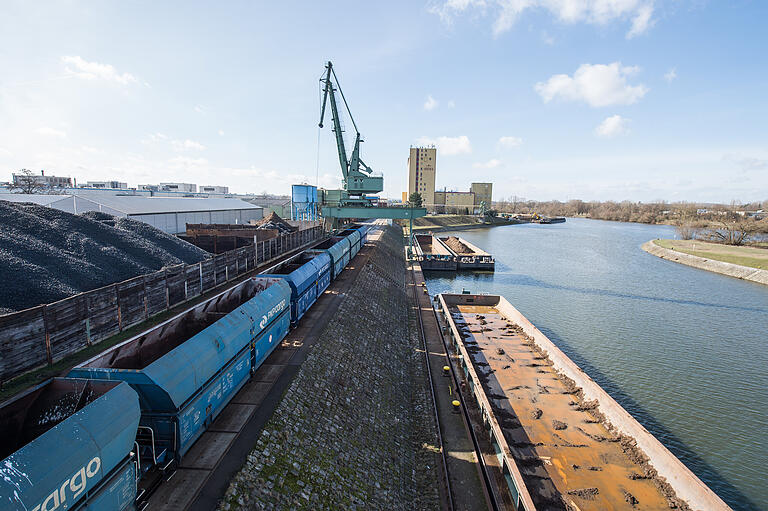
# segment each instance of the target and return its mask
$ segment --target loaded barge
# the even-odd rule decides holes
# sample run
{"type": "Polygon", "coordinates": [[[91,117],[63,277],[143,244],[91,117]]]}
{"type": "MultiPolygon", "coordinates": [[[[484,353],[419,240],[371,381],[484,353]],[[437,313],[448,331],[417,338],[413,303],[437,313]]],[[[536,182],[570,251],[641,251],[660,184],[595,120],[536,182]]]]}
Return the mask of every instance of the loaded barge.
{"type": "Polygon", "coordinates": [[[495,450],[499,469],[517,509],[534,510],[668,509],[725,510],[730,508],[679,460],[504,298],[494,295],[440,294],[438,302],[447,342],[463,379],[462,387],[465,400],[479,411],[488,440],[495,450]]]}
{"type": "Polygon", "coordinates": [[[455,271],[457,268],[457,259],[456,254],[449,249],[434,236],[430,234],[418,234],[414,236],[416,257],[420,264],[423,270],[440,270],[455,271]]]}
{"type": "Polygon", "coordinates": [[[493,271],[495,268],[495,262],[493,256],[474,245],[464,239],[455,236],[439,237],[438,240],[456,256],[457,266],[457,270],[482,270],[493,271]]]}

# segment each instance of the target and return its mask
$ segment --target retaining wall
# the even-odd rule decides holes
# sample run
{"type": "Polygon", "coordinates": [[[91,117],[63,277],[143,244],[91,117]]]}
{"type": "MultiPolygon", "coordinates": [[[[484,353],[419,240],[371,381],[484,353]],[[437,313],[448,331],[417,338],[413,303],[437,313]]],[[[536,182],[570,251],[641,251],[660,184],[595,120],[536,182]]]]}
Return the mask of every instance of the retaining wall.
{"type": "Polygon", "coordinates": [[[28,371],[47,364],[51,365],[67,356],[116,334],[133,325],[150,318],[255,269],[260,265],[322,237],[322,227],[314,227],[220,254],[195,264],[167,267],[159,271],[72,296],[60,301],[5,315],[0,317],[0,384],[28,371]]]}
{"type": "Polygon", "coordinates": [[[647,252],[658,257],[701,269],[761,284],[768,285],[768,270],[758,269],[721,261],[714,260],[688,254],[679,251],[667,249],[658,245],[652,240],[642,245],[642,249],[647,252]]]}

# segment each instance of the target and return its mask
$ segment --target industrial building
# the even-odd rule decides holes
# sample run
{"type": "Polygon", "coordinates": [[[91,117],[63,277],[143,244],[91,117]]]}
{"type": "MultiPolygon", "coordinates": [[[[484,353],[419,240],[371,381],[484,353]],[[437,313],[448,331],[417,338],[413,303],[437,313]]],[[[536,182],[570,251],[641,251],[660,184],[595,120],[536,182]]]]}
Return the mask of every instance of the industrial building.
{"type": "Polygon", "coordinates": [[[108,181],[87,181],[85,185],[80,185],[80,187],[99,189],[128,189],[128,184],[125,182],[121,182],[114,180],[108,181]]]}
{"type": "Polygon", "coordinates": [[[12,180],[13,186],[20,186],[28,183],[31,178],[35,184],[43,188],[55,188],[72,187],[72,177],[46,176],[42,170],[41,171],[40,175],[27,176],[26,174],[22,174],[12,173],[12,180]]]}
{"type": "Polygon", "coordinates": [[[435,205],[435,187],[436,165],[436,147],[411,147],[408,160],[408,196],[418,192],[421,196],[423,205],[428,209],[433,209],[435,205]]]}
{"type": "Polygon", "coordinates": [[[229,192],[229,188],[227,186],[205,185],[199,187],[201,193],[226,194],[230,193],[229,192]]]}
{"type": "Polygon", "coordinates": [[[190,183],[160,183],[160,189],[162,190],[183,192],[192,193],[197,193],[197,185],[190,183]]]}
{"type": "Polygon", "coordinates": [[[146,223],[171,234],[186,232],[186,223],[201,224],[247,224],[252,220],[259,220],[263,218],[263,208],[238,199],[222,198],[188,198],[150,197],[135,195],[111,195],[97,192],[90,194],[82,192],[78,195],[0,194],[0,200],[15,202],[29,202],[75,214],[79,214],[90,211],[97,211],[120,217],[128,217],[146,223]]]}
{"type": "Polygon", "coordinates": [[[475,203],[474,201],[475,206],[480,206],[480,204],[484,202],[487,207],[490,208],[492,203],[492,191],[493,183],[471,183],[470,190],[474,195],[475,203]]]}

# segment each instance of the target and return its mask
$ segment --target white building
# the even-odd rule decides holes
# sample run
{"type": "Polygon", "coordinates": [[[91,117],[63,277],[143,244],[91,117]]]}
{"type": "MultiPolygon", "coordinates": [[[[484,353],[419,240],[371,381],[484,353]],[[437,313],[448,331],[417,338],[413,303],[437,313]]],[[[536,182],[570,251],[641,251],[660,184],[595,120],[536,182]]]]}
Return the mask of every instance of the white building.
{"type": "Polygon", "coordinates": [[[22,174],[12,173],[12,179],[13,185],[23,185],[29,182],[30,178],[34,183],[44,188],[57,188],[72,187],[72,177],[45,176],[44,171],[41,171],[40,175],[35,175],[29,176],[22,174]]]}
{"type": "Polygon", "coordinates": [[[160,190],[175,191],[193,193],[197,193],[197,185],[189,183],[160,183],[160,190]]]}
{"type": "Polygon", "coordinates": [[[81,187],[93,188],[98,189],[128,189],[128,184],[125,182],[113,181],[87,181],[85,185],[81,185],[81,187]]]}
{"type": "Polygon", "coordinates": [[[199,189],[201,193],[227,194],[229,193],[229,189],[225,186],[207,185],[201,185],[199,189]]]}
{"type": "Polygon", "coordinates": [[[76,195],[52,195],[0,194],[0,200],[15,202],[30,202],[75,214],[79,214],[89,211],[99,211],[118,217],[127,217],[144,222],[168,233],[175,234],[185,232],[187,223],[247,224],[252,220],[259,220],[263,218],[263,208],[238,199],[224,198],[187,198],[153,197],[134,195],[110,195],[96,190],[90,194],[83,190],[76,195]]]}

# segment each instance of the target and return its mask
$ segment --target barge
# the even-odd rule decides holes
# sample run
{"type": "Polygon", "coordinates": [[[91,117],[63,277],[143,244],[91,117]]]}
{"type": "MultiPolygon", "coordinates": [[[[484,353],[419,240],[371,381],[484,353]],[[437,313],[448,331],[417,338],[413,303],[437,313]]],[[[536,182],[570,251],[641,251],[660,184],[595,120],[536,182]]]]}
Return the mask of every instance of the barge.
{"type": "Polygon", "coordinates": [[[448,341],[462,377],[465,398],[479,410],[488,439],[495,451],[510,495],[518,509],[532,510],[673,509],[710,511],[730,509],[721,499],[503,297],[494,295],[440,294],[437,299],[448,341]]]}
{"type": "Polygon", "coordinates": [[[457,255],[431,234],[417,234],[414,236],[416,257],[419,262],[423,270],[453,271],[457,270],[457,255]]]}
{"type": "Polygon", "coordinates": [[[467,241],[461,238],[455,236],[439,237],[438,241],[455,255],[457,262],[457,270],[481,270],[494,271],[495,267],[495,262],[493,256],[467,241]]]}

